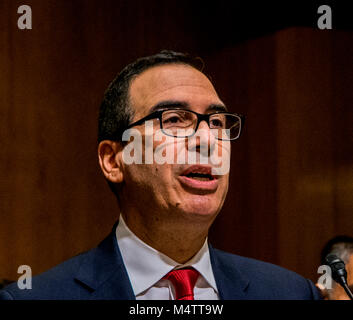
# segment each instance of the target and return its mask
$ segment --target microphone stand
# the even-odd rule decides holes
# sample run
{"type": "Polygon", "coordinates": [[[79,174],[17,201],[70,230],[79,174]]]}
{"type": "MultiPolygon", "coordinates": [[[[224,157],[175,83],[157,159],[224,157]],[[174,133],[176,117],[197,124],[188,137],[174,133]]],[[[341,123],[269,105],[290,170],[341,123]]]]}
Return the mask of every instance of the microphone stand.
{"type": "Polygon", "coordinates": [[[344,289],[346,293],[351,300],[353,300],[353,295],[346,282],[342,283],[339,284],[344,288],[344,289]]]}
{"type": "Polygon", "coordinates": [[[328,254],[325,259],[332,272],[332,277],[337,283],[341,285],[350,299],[353,300],[353,295],[347,284],[347,272],[345,268],[345,263],[339,258],[336,255],[332,254],[328,254]]]}

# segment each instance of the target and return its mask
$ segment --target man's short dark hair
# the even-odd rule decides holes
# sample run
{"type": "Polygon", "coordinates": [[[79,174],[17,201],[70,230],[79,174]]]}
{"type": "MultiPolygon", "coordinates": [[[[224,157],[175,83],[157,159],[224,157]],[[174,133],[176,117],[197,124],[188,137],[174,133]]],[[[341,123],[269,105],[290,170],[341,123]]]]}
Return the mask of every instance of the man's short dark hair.
{"type": "Polygon", "coordinates": [[[339,235],[329,240],[326,244],[322,250],[321,255],[321,263],[322,265],[326,264],[326,263],[325,259],[328,254],[334,254],[336,255],[346,263],[347,263],[351,254],[353,254],[353,237],[348,236],[344,235],[339,235]]]}
{"type": "Polygon", "coordinates": [[[152,67],[160,65],[177,63],[190,65],[200,71],[202,71],[203,64],[201,67],[200,64],[201,58],[193,58],[186,54],[172,51],[164,50],[159,53],[149,56],[140,58],[134,62],[126,66],[110,84],[104,95],[104,97],[99,110],[98,131],[98,142],[105,140],[121,141],[122,134],[131,121],[134,115],[134,112],[129,103],[129,90],[132,79],[146,70],[152,67]]]}

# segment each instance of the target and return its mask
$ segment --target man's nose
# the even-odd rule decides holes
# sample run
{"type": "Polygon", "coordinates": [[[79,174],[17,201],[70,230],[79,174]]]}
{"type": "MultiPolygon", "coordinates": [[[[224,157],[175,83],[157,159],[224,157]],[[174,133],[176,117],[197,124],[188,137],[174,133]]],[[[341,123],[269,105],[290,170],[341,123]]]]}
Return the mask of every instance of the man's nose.
{"type": "Polygon", "coordinates": [[[214,149],[215,141],[215,137],[212,133],[210,128],[207,122],[202,120],[199,124],[198,128],[194,135],[191,137],[189,139],[188,145],[189,151],[193,150],[197,152],[198,152],[204,156],[210,156],[212,153],[214,149]]]}

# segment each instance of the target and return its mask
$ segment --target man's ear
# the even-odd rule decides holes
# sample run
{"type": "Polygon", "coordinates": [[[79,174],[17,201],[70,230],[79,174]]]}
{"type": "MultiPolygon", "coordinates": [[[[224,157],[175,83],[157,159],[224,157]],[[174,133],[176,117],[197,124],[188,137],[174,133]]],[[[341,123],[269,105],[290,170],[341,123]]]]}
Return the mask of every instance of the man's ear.
{"type": "Polygon", "coordinates": [[[106,179],[114,183],[119,183],[123,182],[123,167],[122,158],[123,144],[120,142],[108,140],[104,140],[99,143],[98,149],[98,153],[99,163],[103,173],[106,179]]]}

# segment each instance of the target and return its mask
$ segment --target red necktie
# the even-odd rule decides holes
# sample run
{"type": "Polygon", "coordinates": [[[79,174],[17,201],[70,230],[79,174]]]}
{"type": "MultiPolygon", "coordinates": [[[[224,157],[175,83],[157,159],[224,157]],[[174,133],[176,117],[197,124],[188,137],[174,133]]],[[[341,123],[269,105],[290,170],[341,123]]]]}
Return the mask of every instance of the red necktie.
{"type": "Polygon", "coordinates": [[[194,296],[193,291],[194,287],[199,275],[199,272],[192,268],[183,268],[185,269],[172,270],[165,276],[163,278],[171,281],[175,289],[176,296],[175,300],[194,300],[194,296]]]}

